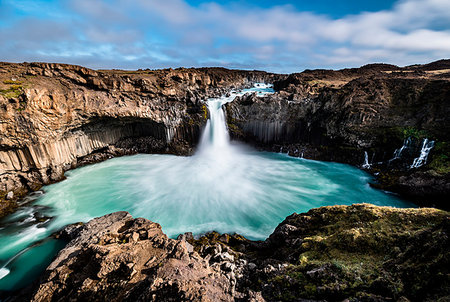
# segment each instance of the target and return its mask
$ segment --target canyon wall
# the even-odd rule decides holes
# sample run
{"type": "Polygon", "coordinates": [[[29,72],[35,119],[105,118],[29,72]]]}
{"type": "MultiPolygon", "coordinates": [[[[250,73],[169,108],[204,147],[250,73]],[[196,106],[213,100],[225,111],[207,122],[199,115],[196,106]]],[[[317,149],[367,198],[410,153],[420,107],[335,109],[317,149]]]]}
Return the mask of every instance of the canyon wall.
{"type": "Polygon", "coordinates": [[[432,63],[401,68],[385,64],[372,64],[360,68],[339,70],[307,70],[299,74],[279,75],[256,71],[242,71],[219,68],[148,70],[129,71],[111,70],[97,71],[73,65],[38,63],[0,63],[0,201],[1,208],[7,205],[6,200],[13,200],[45,184],[60,180],[67,169],[121,155],[139,152],[155,153],[192,154],[208,115],[203,99],[225,93],[231,89],[245,87],[254,82],[273,82],[276,93],[265,97],[243,96],[226,105],[228,127],[233,138],[245,141],[264,149],[312,159],[337,161],[365,167],[378,176],[379,187],[398,192],[423,204],[447,207],[445,200],[450,192],[449,172],[450,126],[450,64],[447,59],[432,63]],[[410,169],[414,159],[419,156],[425,139],[433,141],[434,145],[424,166],[410,169]],[[405,142],[409,142],[406,148],[401,148],[405,142]],[[393,156],[401,149],[400,156],[393,156]]]}
{"type": "Polygon", "coordinates": [[[255,81],[272,81],[280,76],[256,71],[238,71],[216,68],[121,71],[116,70],[96,71],[78,66],[61,64],[31,63],[16,64],[0,63],[0,199],[14,199],[45,184],[62,179],[64,171],[84,163],[101,160],[113,156],[138,152],[153,152],[183,154],[190,154],[198,141],[208,113],[203,101],[208,97],[217,96],[232,88],[244,87],[255,81]]]}
{"type": "Polygon", "coordinates": [[[439,63],[402,68],[391,65],[381,64],[370,65],[355,69],[347,69],[338,71],[324,70],[314,70],[292,75],[274,83],[276,93],[262,98],[255,95],[243,96],[226,106],[229,128],[234,138],[250,142],[257,146],[271,151],[288,153],[292,156],[349,163],[358,166],[365,166],[378,176],[383,188],[399,192],[424,204],[448,207],[445,201],[450,191],[449,173],[450,111],[450,60],[444,60],[439,63]],[[411,169],[414,159],[419,157],[425,139],[435,142],[424,167],[411,169]],[[395,151],[400,149],[408,137],[411,144],[398,157],[394,156],[395,151]]]}

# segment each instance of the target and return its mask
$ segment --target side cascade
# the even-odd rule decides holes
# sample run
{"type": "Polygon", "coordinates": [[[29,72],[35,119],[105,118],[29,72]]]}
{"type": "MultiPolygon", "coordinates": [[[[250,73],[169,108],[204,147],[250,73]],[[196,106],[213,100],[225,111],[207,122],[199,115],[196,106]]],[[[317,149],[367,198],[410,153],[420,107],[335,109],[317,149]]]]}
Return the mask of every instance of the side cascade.
{"type": "Polygon", "coordinates": [[[423,142],[419,157],[418,157],[414,159],[412,165],[410,166],[411,170],[413,168],[418,168],[426,164],[428,156],[431,150],[434,146],[435,142],[431,140],[430,142],[426,137],[423,142]]]}
{"type": "Polygon", "coordinates": [[[368,155],[367,151],[365,151],[364,156],[364,162],[362,166],[363,169],[369,169],[371,168],[371,164],[370,164],[368,159],[368,155]]]}
{"type": "Polygon", "coordinates": [[[405,139],[401,148],[395,150],[393,156],[393,158],[388,162],[392,162],[393,161],[401,158],[402,152],[410,147],[412,141],[410,137],[409,137],[405,139]]]}

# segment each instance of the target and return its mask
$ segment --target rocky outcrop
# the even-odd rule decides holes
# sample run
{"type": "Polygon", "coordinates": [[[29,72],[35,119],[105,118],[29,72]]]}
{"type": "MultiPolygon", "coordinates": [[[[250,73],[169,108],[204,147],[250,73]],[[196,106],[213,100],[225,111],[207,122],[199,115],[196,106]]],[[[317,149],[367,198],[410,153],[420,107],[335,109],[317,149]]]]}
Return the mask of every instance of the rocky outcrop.
{"type": "Polygon", "coordinates": [[[141,218],[133,219],[127,212],[119,212],[94,219],[84,225],[79,224],[66,227],[58,236],[71,240],[49,266],[37,285],[15,298],[36,301],[60,301],[68,299],[75,301],[291,301],[391,301],[444,301],[450,297],[449,246],[450,216],[448,212],[434,209],[400,209],[362,205],[323,207],[287,217],[265,242],[253,242],[239,235],[220,234],[213,232],[196,239],[189,233],[182,235],[176,240],[168,238],[157,224],[141,218]]]}
{"type": "Polygon", "coordinates": [[[207,110],[203,102],[207,97],[218,95],[234,87],[243,87],[255,81],[272,81],[276,76],[265,72],[228,70],[219,68],[181,69],[125,71],[97,71],[73,65],[40,63],[26,63],[20,64],[0,63],[0,201],[11,191],[16,198],[45,184],[62,179],[65,170],[93,160],[136,152],[151,152],[189,154],[197,142],[207,116],[207,110]]]}
{"type": "MultiPolygon", "coordinates": [[[[235,258],[224,250],[221,254],[214,254],[214,259],[200,256],[184,238],[177,240],[168,238],[162,231],[160,225],[141,218],[134,219],[126,212],[117,212],[92,220],[84,225],[72,225],[64,229],[60,234],[62,238],[71,240],[68,244],[57,256],[47,269],[38,286],[31,294],[31,301],[60,301],[68,299],[76,301],[232,301],[236,298],[246,298],[245,294],[236,291],[235,258]]],[[[20,296],[16,299],[29,299],[29,297],[20,296]]]]}
{"type": "Polygon", "coordinates": [[[448,147],[450,139],[450,76],[444,72],[450,68],[450,60],[439,63],[401,68],[384,64],[369,65],[356,69],[346,69],[338,71],[314,70],[292,75],[274,83],[275,94],[264,97],[244,96],[227,105],[227,116],[229,128],[234,138],[243,140],[269,150],[312,159],[338,161],[360,166],[364,163],[366,151],[369,163],[374,173],[394,171],[401,176],[418,179],[408,182],[404,181],[396,186],[389,186],[385,183],[385,188],[393,189],[410,198],[420,199],[424,197],[432,202],[427,204],[449,207],[445,200],[450,192],[449,176],[450,167],[448,147]],[[418,157],[425,138],[436,141],[436,148],[432,149],[426,167],[410,170],[414,157],[418,157]],[[393,162],[395,149],[400,149],[408,136],[411,140],[408,157],[405,152],[393,162]],[[432,169],[435,173],[427,173],[433,180],[426,185],[415,172],[421,172],[432,169]],[[413,188],[405,188],[409,183],[423,183],[422,194],[416,194],[413,188]],[[436,187],[434,183],[445,183],[446,191],[442,195],[442,187],[436,187]],[[433,66],[441,70],[430,70],[433,66]]]}

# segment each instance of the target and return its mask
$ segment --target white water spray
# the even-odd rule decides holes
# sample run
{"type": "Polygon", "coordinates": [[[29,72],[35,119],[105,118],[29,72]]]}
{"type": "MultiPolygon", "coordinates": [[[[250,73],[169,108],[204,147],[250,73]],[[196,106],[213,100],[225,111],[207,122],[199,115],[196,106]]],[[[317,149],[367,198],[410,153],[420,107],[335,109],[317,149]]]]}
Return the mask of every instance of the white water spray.
{"type": "Polygon", "coordinates": [[[411,143],[411,138],[409,137],[405,139],[401,148],[397,149],[394,151],[393,158],[390,160],[388,161],[390,162],[401,158],[402,152],[406,149],[410,147],[411,143]]]}
{"type": "Polygon", "coordinates": [[[371,163],[370,165],[368,158],[368,154],[366,150],[364,156],[365,156],[363,166],[362,164],[362,168],[367,169],[371,168],[371,163]]]}
{"type": "Polygon", "coordinates": [[[419,157],[414,159],[412,164],[410,168],[417,168],[422,166],[426,163],[429,153],[434,146],[435,141],[429,141],[426,137],[423,142],[423,143],[419,157]]]}
{"type": "Polygon", "coordinates": [[[254,87],[240,92],[232,91],[229,95],[218,98],[211,98],[206,101],[210,117],[207,122],[206,127],[202,136],[200,145],[196,156],[202,156],[200,157],[208,156],[212,159],[223,162],[232,155],[232,153],[237,150],[232,148],[229,136],[224,112],[222,106],[234,100],[237,96],[241,96],[247,93],[257,93],[258,96],[263,96],[273,92],[272,85],[263,83],[256,83],[254,87]]]}

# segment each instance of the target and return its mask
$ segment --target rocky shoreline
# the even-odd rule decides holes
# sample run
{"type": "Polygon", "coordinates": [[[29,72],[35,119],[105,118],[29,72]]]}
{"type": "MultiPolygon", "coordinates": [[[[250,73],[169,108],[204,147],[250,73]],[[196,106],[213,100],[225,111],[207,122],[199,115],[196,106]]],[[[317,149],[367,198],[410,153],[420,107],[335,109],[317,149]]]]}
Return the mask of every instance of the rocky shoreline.
{"type": "Polygon", "coordinates": [[[220,234],[213,232],[196,239],[189,232],[179,236],[177,240],[168,238],[162,231],[160,225],[142,218],[133,219],[127,212],[117,212],[94,219],[87,223],[67,226],[57,235],[69,242],[49,266],[37,283],[13,297],[11,301],[60,301],[69,299],[75,301],[240,301],[352,301],[444,301],[450,297],[449,246],[450,216],[448,212],[431,208],[413,209],[399,209],[360,204],[349,206],[332,206],[313,209],[306,213],[289,215],[265,241],[251,241],[237,234],[220,234]]]}

